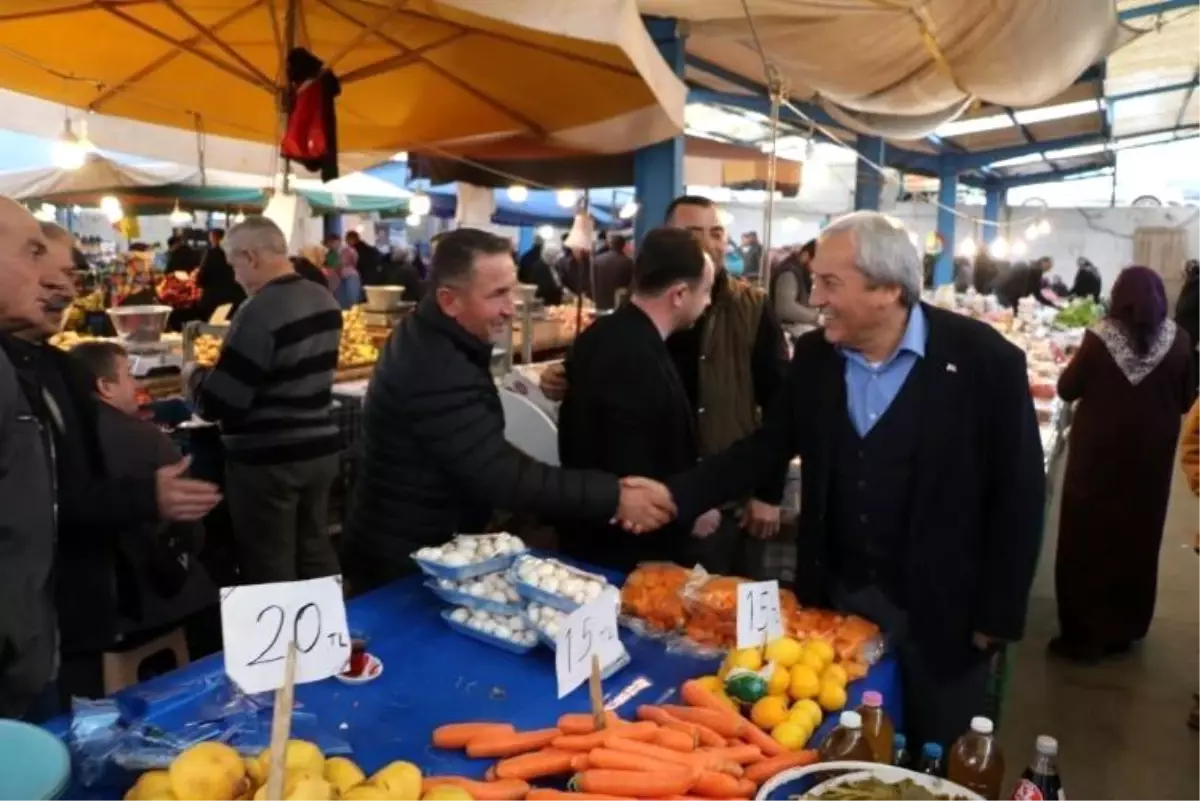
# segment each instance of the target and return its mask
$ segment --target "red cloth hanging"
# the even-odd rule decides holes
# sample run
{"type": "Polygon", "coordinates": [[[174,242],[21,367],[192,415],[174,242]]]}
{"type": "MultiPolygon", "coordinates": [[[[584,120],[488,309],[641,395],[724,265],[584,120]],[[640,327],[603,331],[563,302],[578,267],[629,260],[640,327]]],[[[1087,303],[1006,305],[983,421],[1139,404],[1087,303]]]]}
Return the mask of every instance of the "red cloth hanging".
{"type": "Polygon", "coordinates": [[[281,144],[281,152],[284,157],[301,162],[321,162],[326,155],[328,142],[323,111],[324,105],[324,93],[321,81],[311,81],[297,90],[292,111],[281,144]]]}

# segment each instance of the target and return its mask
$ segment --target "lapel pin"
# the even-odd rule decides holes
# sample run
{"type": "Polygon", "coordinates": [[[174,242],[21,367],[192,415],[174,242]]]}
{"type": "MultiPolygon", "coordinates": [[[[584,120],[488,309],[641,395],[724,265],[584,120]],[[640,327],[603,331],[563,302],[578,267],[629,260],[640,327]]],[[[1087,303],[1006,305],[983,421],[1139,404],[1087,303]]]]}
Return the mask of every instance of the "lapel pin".
{"type": "Polygon", "coordinates": [[[946,363],[946,371],[950,373],[957,373],[957,366],[953,363],[946,363]]]}

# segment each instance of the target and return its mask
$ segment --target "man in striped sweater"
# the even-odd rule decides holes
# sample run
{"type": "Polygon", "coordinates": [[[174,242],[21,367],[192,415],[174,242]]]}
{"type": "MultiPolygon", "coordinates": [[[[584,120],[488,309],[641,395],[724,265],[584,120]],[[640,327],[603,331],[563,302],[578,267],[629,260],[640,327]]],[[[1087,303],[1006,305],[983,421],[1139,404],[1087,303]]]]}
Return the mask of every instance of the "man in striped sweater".
{"type": "Polygon", "coordinates": [[[230,230],[223,244],[238,281],[250,296],[236,311],[215,367],[194,372],[186,382],[199,416],[220,424],[226,459],[226,487],[243,581],[250,583],[296,580],[339,573],[338,561],[327,534],[329,493],[338,471],[339,432],[330,414],[342,319],[340,310],[331,293],[294,272],[283,232],[267,218],[252,217],[230,230]]]}

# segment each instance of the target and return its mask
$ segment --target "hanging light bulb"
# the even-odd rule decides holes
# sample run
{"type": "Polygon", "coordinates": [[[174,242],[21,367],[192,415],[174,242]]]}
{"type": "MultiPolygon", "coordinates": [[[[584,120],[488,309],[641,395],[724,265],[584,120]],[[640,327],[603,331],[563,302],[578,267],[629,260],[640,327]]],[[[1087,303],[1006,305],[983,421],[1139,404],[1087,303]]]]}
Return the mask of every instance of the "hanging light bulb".
{"type": "Polygon", "coordinates": [[[52,163],[60,169],[71,171],[80,169],[84,164],[86,160],[87,151],[73,131],[70,120],[68,118],[64,125],[64,130],[59,139],[54,142],[51,152],[52,163]]]}
{"type": "Polygon", "coordinates": [[[631,219],[636,216],[639,210],[639,204],[633,199],[625,203],[619,211],[619,217],[626,220],[631,219]]]}
{"type": "Polygon", "coordinates": [[[408,205],[408,209],[411,215],[416,215],[420,217],[426,216],[430,213],[432,206],[431,198],[426,193],[415,193],[409,198],[408,205]]]}
{"type": "Polygon", "coordinates": [[[1011,250],[1011,255],[1015,258],[1020,258],[1026,255],[1028,248],[1026,242],[1021,239],[1017,239],[1012,243],[1011,250]]]}
{"type": "Polygon", "coordinates": [[[555,236],[556,232],[552,226],[548,225],[541,225],[536,232],[538,237],[540,237],[544,242],[552,240],[555,236]]]}
{"type": "Polygon", "coordinates": [[[509,200],[518,203],[524,203],[528,198],[528,188],[522,185],[513,185],[507,188],[507,196],[509,200]]]}
{"type": "Polygon", "coordinates": [[[1042,218],[1038,225],[1038,230],[1041,235],[1046,235],[1050,234],[1052,230],[1050,222],[1046,218],[1042,218]]]}
{"type": "Polygon", "coordinates": [[[1040,235],[1040,231],[1036,223],[1032,223],[1025,229],[1025,239],[1031,241],[1035,239],[1040,235]]]}
{"type": "Polygon", "coordinates": [[[115,223],[119,221],[125,216],[119,199],[114,196],[109,195],[102,198],[100,204],[100,208],[111,223],[115,223]]]}
{"type": "Polygon", "coordinates": [[[240,224],[246,220],[246,215],[240,210],[233,216],[232,220],[234,224],[240,224]]]}
{"type": "Polygon", "coordinates": [[[991,257],[997,259],[1002,259],[1006,258],[1009,252],[1009,246],[1007,241],[1003,236],[998,236],[993,239],[988,248],[988,251],[991,257]]]}
{"type": "Polygon", "coordinates": [[[193,215],[189,212],[183,211],[180,206],[177,200],[169,216],[170,222],[174,225],[182,225],[191,223],[193,220],[193,215]]]}
{"type": "Polygon", "coordinates": [[[958,246],[958,255],[970,259],[974,258],[977,253],[977,246],[973,239],[969,238],[965,238],[958,246]]]}
{"type": "Polygon", "coordinates": [[[54,222],[56,218],[56,214],[57,210],[55,206],[44,202],[33,214],[36,219],[42,222],[54,222]]]}
{"type": "Polygon", "coordinates": [[[91,141],[88,135],[87,118],[79,119],[79,125],[78,144],[85,156],[97,152],[97,148],[91,141]]]}
{"type": "Polygon", "coordinates": [[[410,213],[405,220],[407,226],[414,227],[421,225],[423,217],[419,214],[415,213],[410,213]]]}
{"type": "Polygon", "coordinates": [[[805,163],[815,161],[816,157],[815,139],[810,135],[806,142],[804,160],[805,163]]]}
{"type": "Polygon", "coordinates": [[[578,193],[572,189],[563,189],[556,192],[556,197],[558,205],[564,208],[570,208],[574,206],[578,199],[578,193]]]}

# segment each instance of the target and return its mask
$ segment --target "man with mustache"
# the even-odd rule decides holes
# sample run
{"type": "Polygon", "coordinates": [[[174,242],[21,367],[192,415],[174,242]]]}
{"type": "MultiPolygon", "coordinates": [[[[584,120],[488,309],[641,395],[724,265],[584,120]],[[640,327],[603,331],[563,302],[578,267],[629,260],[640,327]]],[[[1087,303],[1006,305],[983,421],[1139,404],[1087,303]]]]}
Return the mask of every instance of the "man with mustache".
{"type": "Polygon", "coordinates": [[[54,566],[60,649],[69,668],[77,657],[87,661],[86,672],[99,671],[99,653],[111,644],[116,622],[115,534],[159,521],[192,521],[201,519],[221,500],[215,485],[183,477],[188,460],[139,476],[112,478],[108,472],[97,434],[97,403],[92,388],[94,382],[83,367],[47,341],[60,328],[62,317],[76,295],[74,280],[77,258],[70,233],[53,223],[42,223],[39,234],[44,249],[38,260],[37,278],[39,286],[36,313],[29,317],[0,319],[0,328],[12,330],[12,336],[0,341],[46,437],[57,502],[57,536],[54,566]]]}

